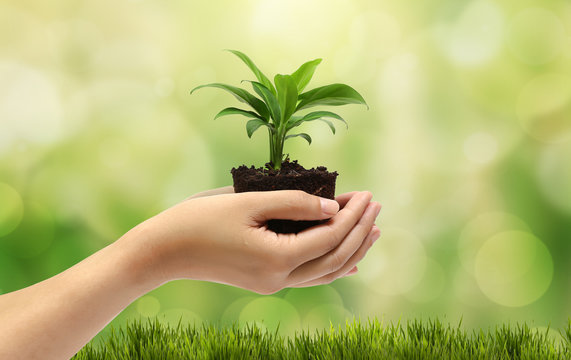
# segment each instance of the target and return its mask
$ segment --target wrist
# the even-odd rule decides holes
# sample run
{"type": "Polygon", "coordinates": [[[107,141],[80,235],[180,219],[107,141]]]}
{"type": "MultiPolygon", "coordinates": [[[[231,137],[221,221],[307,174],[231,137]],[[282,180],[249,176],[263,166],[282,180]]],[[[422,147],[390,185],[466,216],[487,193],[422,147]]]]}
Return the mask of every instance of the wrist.
{"type": "Polygon", "coordinates": [[[159,248],[157,240],[159,237],[150,222],[146,221],[138,225],[129,231],[113,244],[124,257],[125,271],[129,277],[129,282],[138,289],[141,295],[171,280],[167,275],[161,262],[161,251],[159,248]]]}

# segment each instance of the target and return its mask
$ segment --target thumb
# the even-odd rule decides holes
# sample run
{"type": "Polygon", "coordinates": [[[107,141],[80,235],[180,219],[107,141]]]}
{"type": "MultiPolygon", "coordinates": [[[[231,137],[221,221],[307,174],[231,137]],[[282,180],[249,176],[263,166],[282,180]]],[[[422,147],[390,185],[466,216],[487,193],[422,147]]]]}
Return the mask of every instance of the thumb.
{"type": "Polygon", "coordinates": [[[272,219],[307,220],[319,220],[331,218],[339,211],[339,204],[334,200],[324,198],[312,195],[300,190],[281,190],[277,191],[251,192],[251,200],[253,201],[252,208],[256,208],[256,220],[265,221],[272,219]]]}

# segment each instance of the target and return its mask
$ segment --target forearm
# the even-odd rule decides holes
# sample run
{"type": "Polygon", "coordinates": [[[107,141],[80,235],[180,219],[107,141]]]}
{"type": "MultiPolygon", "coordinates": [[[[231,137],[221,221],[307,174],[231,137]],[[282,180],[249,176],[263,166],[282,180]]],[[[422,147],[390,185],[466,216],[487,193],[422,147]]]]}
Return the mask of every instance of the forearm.
{"type": "Polygon", "coordinates": [[[137,227],[121,239],[96,253],[69,269],[51,278],[22,290],[0,296],[0,359],[68,359],[82,347],[123,309],[141,295],[160,285],[160,278],[151,275],[144,263],[145,254],[139,247],[138,240],[145,235],[137,227]]]}

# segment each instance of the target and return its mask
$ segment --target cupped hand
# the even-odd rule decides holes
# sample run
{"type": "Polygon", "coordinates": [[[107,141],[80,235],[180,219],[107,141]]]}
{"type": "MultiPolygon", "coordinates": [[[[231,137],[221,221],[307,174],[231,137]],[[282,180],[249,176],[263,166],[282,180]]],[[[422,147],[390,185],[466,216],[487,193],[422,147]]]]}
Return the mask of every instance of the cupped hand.
{"type": "Polygon", "coordinates": [[[371,201],[371,192],[352,192],[338,196],[335,201],[310,195],[302,191],[290,190],[263,192],[234,193],[231,186],[197,194],[150,219],[141,225],[146,236],[142,237],[141,250],[149,253],[142,258],[149,259],[149,271],[161,277],[162,282],[177,279],[186,278],[224,283],[265,294],[273,293],[285,287],[302,287],[328,283],[340,277],[356,272],[356,265],[381,233],[374,223],[380,209],[380,204],[371,201]],[[312,220],[331,220],[296,234],[278,234],[267,229],[266,222],[271,219],[312,220]]]}

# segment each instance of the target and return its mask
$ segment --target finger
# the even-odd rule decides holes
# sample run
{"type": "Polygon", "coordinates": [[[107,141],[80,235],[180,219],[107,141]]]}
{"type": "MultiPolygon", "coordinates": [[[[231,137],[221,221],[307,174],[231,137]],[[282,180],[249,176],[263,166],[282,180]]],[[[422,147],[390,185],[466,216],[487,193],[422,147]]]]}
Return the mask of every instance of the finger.
{"type": "Polygon", "coordinates": [[[360,262],[365,256],[368,251],[380,235],[380,230],[374,225],[373,228],[368,235],[366,240],[362,244],[360,248],[355,252],[347,263],[340,269],[335,272],[325,275],[319,278],[294,285],[293,287],[305,287],[321,285],[330,283],[337,279],[356,274],[358,271],[356,264],[360,262]]]}
{"type": "Polygon", "coordinates": [[[341,278],[350,276],[355,274],[358,273],[358,267],[356,266],[354,266],[350,271],[345,274],[341,276],[341,278]]]}
{"type": "Polygon", "coordinates": [[[191,196],[186,199],[184,201],[188,200],[203,197],[217,195],[234,193],[234,189],[233,186],[224,186],[226,187],[215,188],[217,189],[212,189],[200,192],[191,196]]]}
{"type": "Polygon", "coordinates": [[[272,219],[307,220],[319,220],[328,219],[335,215],[339,210],[339,204],[334,200],[318,197],[299,190],[281,190],[277,191],[253,192],[248,193],[250,208],[257,210],[253,217],[258,221],[263,222],[272,219]]]}
{"type": "MultiPolygon", "coordinates": [[[[295,284],[303,282],[309,279],[315,279],[336,272],[344,267],[352,256],[366,241],[378,214],[380,210],[380,204],[373,202],[368,204],[363,214],[359,219],[357,223],[350,231],[343,241],[336,248],[322,256],[314,259],[303,264],[290,273],[288,280],[291,283],[295,284]]],[[[351,269],[349,268],[344,270],[344,274],[351,269]]]]}
{"type": "Polygon", "coordinates": [[[341,209],[343,208],[352,197],[358,193],[358,191],[354,191],[342,194],[341,194],[335,197],[335,199],[339,204],[341,209]]]}

